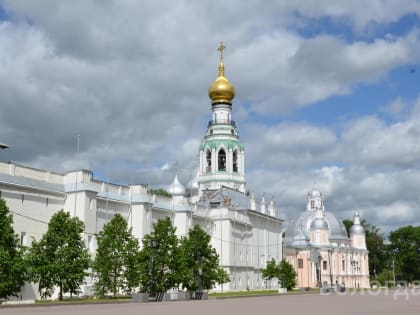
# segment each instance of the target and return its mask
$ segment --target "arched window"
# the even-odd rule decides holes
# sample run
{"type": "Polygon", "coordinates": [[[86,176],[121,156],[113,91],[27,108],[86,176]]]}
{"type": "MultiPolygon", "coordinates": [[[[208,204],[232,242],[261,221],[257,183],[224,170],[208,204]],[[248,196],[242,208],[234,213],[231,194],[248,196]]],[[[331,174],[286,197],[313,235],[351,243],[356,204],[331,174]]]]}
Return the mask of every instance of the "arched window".
{"type": "Polygon", "coordinates": [[[218,155],[218,171],[226,171],[226,153],[224,149],[220,149],[218,155]]]}
{"type": "Polygon", "coordinates": [[[238,172],[238,153],[236,149],[233,153],[233,172],[238,172]]]}
{"type": "Polygon", "coordinates": [[[211,172],[211,151],[208,149],[207,148],[206,155],[206,171],[207,173],[211,172]]]}

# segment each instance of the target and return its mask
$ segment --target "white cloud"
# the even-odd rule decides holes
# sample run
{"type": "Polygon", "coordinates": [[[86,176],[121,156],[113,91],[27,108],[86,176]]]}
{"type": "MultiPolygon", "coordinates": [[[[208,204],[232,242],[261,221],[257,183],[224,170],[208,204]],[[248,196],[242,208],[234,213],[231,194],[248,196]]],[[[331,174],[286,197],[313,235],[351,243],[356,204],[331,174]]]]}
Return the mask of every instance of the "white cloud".
{"type": "Polygon", "coordinates": [[[303,209],[307,191],[312,187],[314,178],[325,194],[331,210],[347,218],[354,208],[361,207],[369,220],[381,220],[380,209],[401,209],[400,224],[412,218],[417,201],[419,143],[420,123],[419,106],[411,113],[402,98],[389,106],[390,111],[403,111],[391,124],[376,116],[362,117],[346,123],[339,132],[333,127],[316,126],[306,122],[276,122],[281,115],[336,95],[350,94],[355,86],[381,82],[392,69],[419,61],[419,35],[415,28],[406,34],[378,36],[374,29],[399,20],[404,14],[419,14],[419,3],[415,1],[333,1],[248,1],[177,2],[135,1],[15,1],[0,1],[7,11],[10,21],[0,21],[0,93],[1,97],[0,126],[1,140],[13,146],[2,153],[2,157],[36,166],[63,171],[71,169],[78,165],[105,173],[106,165],[110,165],[112,180],[162,185],[172,180],[175,162],[184,183],[190,179],[197,162],[198,145],[209,117],[210,107],[207,90],[217,73],[217,43],[223,39],[227,47],[225,57],[226,73],[238,92],[234,107],[240,135],[246,145],[248,180],[252,189],[276,196],[282,210],[290,216],[303,209]],[[314,25],[324,17],[332,20],[332,24],[351,26],[358,34],[353,42],[327,32],[306,37],[299,30],[314,25]],[[75,141],[77,133],[81,135],[80,156],[76,158],[75,141]],[[264,121],[265,116],[275,117],[274,122],[267,126],[264,121]]]}

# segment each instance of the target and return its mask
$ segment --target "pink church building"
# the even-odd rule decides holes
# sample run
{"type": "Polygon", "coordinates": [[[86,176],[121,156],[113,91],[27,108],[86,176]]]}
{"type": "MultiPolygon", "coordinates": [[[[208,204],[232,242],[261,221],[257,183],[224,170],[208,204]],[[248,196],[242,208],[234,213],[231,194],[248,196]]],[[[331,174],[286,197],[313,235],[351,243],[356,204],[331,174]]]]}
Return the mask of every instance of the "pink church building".
{"type": "Polygon", "coordinates": [[[347,233],[343,222],[330,212],[325,211],[322,193],[314,188],[307,196],[307,209],[288,225],[285,233],[284,246],[284,258],[293,265],[297,273],[297,286],[302,288],[338,285],[353,288],[366,288],[370,286],[369,279],[368,251],[366,247],[365,233],[357,211],[354,215],[353,225],[350,230],[350,238],[347,233]]]}

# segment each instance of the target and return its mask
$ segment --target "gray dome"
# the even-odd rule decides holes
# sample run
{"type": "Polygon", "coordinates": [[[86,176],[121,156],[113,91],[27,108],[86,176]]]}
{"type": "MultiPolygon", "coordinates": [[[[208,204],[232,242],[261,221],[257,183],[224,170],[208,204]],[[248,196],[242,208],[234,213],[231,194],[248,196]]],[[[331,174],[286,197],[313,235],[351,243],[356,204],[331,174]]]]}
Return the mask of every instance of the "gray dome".
{"type": "Polygon", "coordinates": [[[350,234],[353,235],[364,235],[365,233],[365,231],[362,225],[358,224],[360,225],[353,225],[350,229],[350,234]]]}
{"type": "Polygon", "coordinates": [[[197,169],[197,172],[195,176],[189,181],[187,185],[188,189],[190,189],[194,192],[197,192],[199,188],[198,179],[199,175],[199,171],[197,169]]]}
{"type": "Polygon", "coordinates": [[[312,189],[312,191],[308,193],[309,196],[314,198],[316,197],[320,197],[322,196],[321,192],[317,189],[313,188],[315,189],[312,189]]]}
{"type": "Polygon", "coordinates": [[[180,196],[185,194],[185,188],[179,181],[177,176],[176,174],[174,180],[168,187],[168,192],[174,196],[180,196]]]}
{"type": "Polygon", "coordinates": [[[324,218],[315,218],[317,219],[313,220],[310,226],[310,230],[328,230],[328,224],[324,218]]]}
{"type": "MultiPolygon", "coordinates": [[[[299,217],[295,219],[290,221],[286,229],[285,234],[285,243],[289,245],[293,243],[295,236],[299,234],[300,227],[306,238],[310,239],[310,228],[311,224],[316,218],[316,211],[306,211],[301,213],[299,217]]],[[[324,219],[328,225],[329,239],[332,242],[336,240],[347,241],[349,240],[346,230],[341,220],[337,219],[335,215],[328,212],[324,212],[324,219]]]]}
{"type": "Polygon", "coordinates": [[[309,245],[309,240],[304,234],[302,230],[302,228],[300,228],[297,235],[296,234],[292,243],[293,246],[300,247],[304,247],[309,245]]]}
{"type": "Polygon", "coordinates": [[[365,231],[362,225],[361,224],[359,213],[356,211],[354,215],[353,224],[350,230],[350,234],[353,235],[364,235],[365,233],[365,231]]]}

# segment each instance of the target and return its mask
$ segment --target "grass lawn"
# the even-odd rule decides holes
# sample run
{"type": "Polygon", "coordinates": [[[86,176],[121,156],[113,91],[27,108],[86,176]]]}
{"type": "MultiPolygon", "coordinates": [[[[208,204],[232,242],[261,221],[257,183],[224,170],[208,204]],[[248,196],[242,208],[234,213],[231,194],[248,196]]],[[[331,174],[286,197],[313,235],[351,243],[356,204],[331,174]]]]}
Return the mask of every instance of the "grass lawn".
{"type": "MultiPolygon", "coordinates": [[[[214,297],[226,297],[245,296],[266,295],[279,295],[278,290],[254,290],[252,291],[232,291],[220,293],[219,292],[215,293],[209,293],[209,296],[214,297]]],[[[310,292],[313,293],[318,293],[320,289],[311,289],[310,291],[294,290],[288,291],[287,294],[301,294],[310,292]]]]}
{"type": "Polygon", "coordinates": [[[131,301],[131,297],[120,297],[114,298],[110,297],[104,298],[99,298],[87,297],[85,298],[64,298],[62,301],[58,300],[36,300],[35,303],[38,304],[46,304],[75,303],[102,303],[107,302],[111,303],[116,302],[127,302],[131,301]]]}

